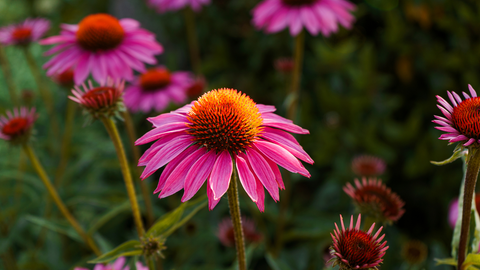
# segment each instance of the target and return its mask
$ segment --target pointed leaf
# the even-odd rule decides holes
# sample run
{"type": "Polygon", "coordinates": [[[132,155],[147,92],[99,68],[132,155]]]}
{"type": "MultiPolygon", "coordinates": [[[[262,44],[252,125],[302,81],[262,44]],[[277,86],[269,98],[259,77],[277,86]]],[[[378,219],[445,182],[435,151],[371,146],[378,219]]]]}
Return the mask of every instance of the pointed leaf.
{"type": "Polygon", "coordinates": [[[59,233],[63,234],[77,241],[82,242],[83,242],[83,240],[73,228],[68,224],[67,224],[56,222],[42,218],[29,215],[25,217],[25,219],[37,225],[44,227],[53,231],[59,233]]]}
{"type": "Polygon", "coordinates": [[[435,258],[435,260],[437,264],[436,263],[437,267],[439,265],[451,265],[455,266],[457,265],[457,261],[453,258],[439,259],[435,258]]]}
{"type": "Polygon", "coordinates": [[[182,204],[179,207],[172,211],[163,215],[146,233],[146,237],[157,237],[162,235],[177,223],[180,219],[183,213],[185,206],[189,203],[187,202],[182,204]]]}
{"type": "Polygon", "coordinates": [[[466,155],[467,152],[462,148],[459,148],[457,147],[451,157],[445,160],[437,162],[435,161],[429,161],[433,164],[439,166],[445,165],[453,162],[459,158],[460,158],[466,155]]]}
{"type": "Polygon", "coordinates": [[[116,248],[109,252],[105,253],[102,255],[93,260],[87,262],[90,263],[107,263],[118,258],[119,257],[137,256],[142,254],[141,243],[137,240],[131,240],[122,244],[116,248]]]}

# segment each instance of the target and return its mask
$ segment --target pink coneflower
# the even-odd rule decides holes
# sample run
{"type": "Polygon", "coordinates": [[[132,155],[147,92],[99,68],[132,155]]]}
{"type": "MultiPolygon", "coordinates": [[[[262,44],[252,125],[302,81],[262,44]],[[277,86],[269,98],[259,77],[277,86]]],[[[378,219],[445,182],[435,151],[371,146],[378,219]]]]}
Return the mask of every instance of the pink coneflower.
{"type": "Polygon", "coordinates": [[[167,107],[170,102],[172,102],[178,105],[186,102],[187,98],[187,91],[193,80],[193,73],[180,71],[172,72],[162,66],[159,67],[151,68],[137,78],[132,85],[128,86],[125,90],[124,100],[126,107],[133,112],[141,111],[147,113],[153,110],[159,112],[163,111],[167,107]]]}
{"type": "Polygon", "coordinates": [[[385,235],[378,237],[383,227],[378,230],[375,235],[372,235],[375,223],[369,228],[368,232],[360,231],[361,215],[359,214],[355,228],[353,225],[353,216],[351,216],[350,224],[349,228],[345,229],[343,218],[340,214],[341,226],[342,230],[339,229],[335,222],[335,226],[334,235],[330,234],[333,240],[333,245],[331,248],[331,252],[334,257],[334,261],[333,266],[340,265],[340,269],[350,270],[357,269],[378,269],[377,267],[383,262],[382,258],[388,248],[386,245],[386,241],[381,243],[385,235]]]}
{"type": "Polygon", "coordinates": [[[381,175],[385,172],[386,166],[385,161],[382,159],[374,156],[366,155],[361,155],[354,158],[351,165],[352,170],[356,175],[368,177],[381,175]]]}
{"type": "Polygon", "coordinates": [[[324,36],[329,36],[330,34],[338,31],[338,24],[350,29],[354,20],[354,16],[349,13],[355,9],[355,5],[345,0],[264,0],[253,9],[253,24],[258,30],[263,29],[268,33],[274,33],[282,30],[288,26],[290,29],[290,34],[294,36],[298,35],[304,27],[313,35],[317,35],[320,31],[324,36]]]}
{"type": "MultiPolygon", "coordinates": [[[[112,264],[105,265],[101,264],[96,264],[93,270],[128,270],[131,268],[127,265],[125,265],[126,261],[126,257],[120,257],[112,264]]],[[[148,270],[148,267],[144,266],[141,262],[136,262],[135,267],[136,270],[148,270]]],[[[76,267],[75,266],[74,270],[89,270],[88,268],[76,267]]]]}
{"type": "Polygon", "coordinates": [[[447,140],[451,143],[460,142],[465,146],[469,146],[475,143],[480,143],[480,126],[478,122],[480,115],[478,108],[480,104],[480,98],[478,97],[476,92],[470,84],[468,86],[471,96],[464,92],[462,93],[466,100],[462,100],[460,96],[454,92],[447,91],[448,96],[453,106],[452,106],[443,98],[437,95],[437,100],[440,105],[436,105],[442,112],[446,118],[435,115],[436,120],[431,121],[441,126],[434,128],[448,133],[440,135],[439,139],[443,140],[447,140]]]}
{"type": "Polygon", "coordinates": [[[29,18],[24,21],[18,24],[11,25],[4,27],[0,28],[0,44],[7,45],[20,45],[24,46],[37,41],[48,31],[50,27],[50,23],[48,20],[41,18],[37,18],[33,19],[29,18]]]}
{"type": "MultiPolygon", "coordinates": [[[[228,217],[223,219],[220,223],[218,227],[217,236],[222,244],[228,247],[234,246],[235,242],[234,233],[234,229],[233,224],[231,218],[228,217]]],[[[251,220],[245,217],[242,217],[242,227],[245,240],[252,243],[258,242],[262,239],[262,235],[257,232],[256,229],[255,223],[251,220]]]]}
{"type": "Polygon", "coordinates": [[[70,99],[79,104],[90,113],[93,118],[118,116],[118,112],[123,111],[124,107],[121,97],[123,93],[124,85],[124,81],[113,81],[112,79],[108,79],[105,84],[95,88],[90,80],[88,87],[83,83],[83,92],[80,86],[76,86],[72,91],[73,96],[69,96],[70,99]]]}
{"type": "Polygon", "coordinates": [[[138,166],[147,166],[140,177],[144,179],[151,175],[162,166],[167,165],[163,171],[155,193],[161,191],[159,197],[164,198],[184,189],[182,203],[193,197],[208,178],[207,191],[209,199],[209,209],[213,209],[228,189],[233,170],[234,160],[240,181],[249,197],[255,202],[260,211],[264,211],[264,186],[275,201],[279,201],[279,188],[284,189],[283,181],[277,164],[294,173],[311,177],[298,158],[313,165],[313,161],[289,132],[308,135],[309,131],[295,125],[292,121],[274,114],[275,107],[255,103],[247,96],[235,90],[223,88],[206,93],[196,101],[172,112],[147,119],[154,125],[153,129],[136,141],[137,146],[157,140],[141,157],[138,166]]]}
{"type": "Polygon", "coordinates": [[[206,85],[206,81],[205,78],[200,76],[201,77],[197,77],[189,87],[187,90],[187,96],[192,99],[197,99],[204,91],[206,85]]]}
{"type": "Polygon", "coordinates": [[[6,116],[0,116],[0,139],[7,140],[14,144],[23,143],[27,141],[30,135],[32,128],[33,124],[37,118],[37,115],[34,108],[29,110],[24,107],[20,108],[16,108],[11,111],[6,111],[6,116]]]}
{"type": "Polygon", "coordinates": [[[211,0],[147,0],[148,4],[155,8],[156,9],[158,13],[164,13],[170,11],[177,11],[182,9],[188,6],[194,11],[197,12],[201,11],[202,5],[206,5],[210,4],[211,0]]]}
{"type": "Polygon", "coordinates": [[[391,222],[396,221],[404,214],[405,210],[403,209],[404,203],[397,194],[393,192],[383,184],[381,180],[373,178],[368,179],[364,177],[361,183],[357,178],[355,181],[356,188],[349,183],[342,189],[353,199],[354,203],[359,209],[361,213],[367,214],[375,219],[375,220],[385,222],[391,222]]]}
{"type": "Polygon", "coordinates": [[[129,80],[133,79],[132,68],[140,72],[145,72],[144,63],[151,64],[157,63],[154,55],[164,52],[162,46],[156,41],[153,33],[139,27],[140,25],[135,19],[119,19],[107,14],[94,14],[86,17],[77,25],[63,24],[60,35],[44,39],[39,43],[44,45],[59,44],[44,54],[49,55],[59,53],[45,64],[44,68],[48,69],[47,75],[51,76],[71,68],[75,70],[74,80],[76,84],[80,84],[87,78],[90,72],[97,82],[102,83],[109,77],[116,79],[119,78],[129,80]]]}

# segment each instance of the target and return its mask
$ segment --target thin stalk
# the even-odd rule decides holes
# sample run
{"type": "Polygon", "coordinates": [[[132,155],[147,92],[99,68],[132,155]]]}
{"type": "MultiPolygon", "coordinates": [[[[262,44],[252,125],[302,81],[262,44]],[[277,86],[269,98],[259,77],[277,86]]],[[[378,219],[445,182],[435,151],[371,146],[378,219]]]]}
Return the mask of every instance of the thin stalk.
{"type": "Polygon", "coordinates": [[[106,129],[114,144],[117,154],[124,179],[134,218],[134,222],[140,239],[142,238],[145,232],[143,223],[142,221],[139,207],[135,192],[135,190],[132,179],[131,174],[123,145],[116,126],[112,119],[103,117],[101,119],[106,129]]]}
{"type": "Polygon", "coordinates": [[[195,20],[195,15],[193,11],[190,7],[184,8],[184,15],[187,33],[187,38],[189,46],[191,64],[194,71],[197,75],[201,75],[201,64],[199,48],[198,41],[196,33],[195,20]]]}
{"type": "Polygon", "coordinates": [[[462,217],[461,232],[459,244],[458,259],[457,269],[463,270],[462,265],[465,260],[466,256],[467,244],[469,237],[470,222],[472,205],[472,201],[474,194],[477,180],[480,168],[480,150],[474,147],[470,147],[467,159],[467,166],[465,182],[464,191],[464,196],[462,217]]]}
{"type": "Polygon", "coordinates": [[[12,102],[15,107],[19,106],[19,101],[18,97],[16,93],[16,86],[13,80],[13,78],[9,62],[4,50],[4,46],[0,46],[0,65],[2,69],[4,77],[12,102]]]}
{"type": "Polygon", "coordinates": [[[236,171],[234,170],[227,193],[228,193],[228,197],[230,212],[231,217],[234,228],[234,236],[237,253],[237,258],[239,266],[238,270],[246,270],[246,262],[245,247],[243,231],[239,203],[237,183],[236,171]]]}
{"type": "Polygon", "coordinates": [[[45,171],[32,149],[28,144],[23,144],[23,149],[26,154],[29,158],[34,168],[47,189],[48,192],[59,209],[63,215],[71,225],[83,239],[85,242],[92,250],[97,256],[101,255],[100,249],[96,245],[92,238],[86,233],[64,204],[57,192],[55,188],[52,184],[45,171]]]}
{"type": "Polygon", "coordinates": [[[295,37],[294,68],[292,75],[292,85],[290,93],[292,100],[287,109],[287,118],[293,120],[295,116],[298,103],[300,88],[301,74],[303,61],[304,49],[305,32],[303,30],[295,37]]]}
{"type": "MultiPolygon", "coordinates": [[[[140,158],[140,153],[139,148],[135,145],[135,141],[137,137],[132,119],[130,114],[127,110],[123,114],[124,120],[131,146],[134,159],[133,166],[137,168],[134,172],[135,173],[134,178],[139,180],[141,173],[141,168],[136,164],[140,158]]],[[[139,181],[140,188],[141,190],[142,196],[144,200],[147,217],[148,227],[152,226],[155,220],[154,219],[153,208],[149,189],[145,181],[139,181]]]]}
{"type": "Polygon", "coordinates": [[[60,161],[55,174],[55,178],[54,182],[56,187],[59,187],[61,183],[62,177],[64,173],[68,163],[68,159],[70,151],[70,144],[72,135],[74,118],[75,114],[76,107],[77,105],[71,100],[67,100],[65,127],[61,144],[60,161]]]}

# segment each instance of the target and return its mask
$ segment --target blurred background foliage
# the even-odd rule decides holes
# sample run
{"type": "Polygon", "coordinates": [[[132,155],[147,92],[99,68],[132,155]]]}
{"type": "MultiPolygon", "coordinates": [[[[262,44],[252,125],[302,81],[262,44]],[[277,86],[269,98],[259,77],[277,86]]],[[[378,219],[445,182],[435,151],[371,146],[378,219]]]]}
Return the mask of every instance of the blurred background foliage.
{"type": "MultiPolygon", "coordinates": [[[[351,30],[342,30],[328,38],[307,35],[299,109],[295,122],[311,131],[310,135],[296,136],[315,161],[313,166],[305,165],[313,176],[309,179],[293,174],[285,229],[280,235],[285,245],[275,260],[270,254],[279,236],[275,233],[280,205],[267,196],[265,213],[261,213],[241,190],[241,206],[243,214],[254,219],[264,238],[263,243],[250,246],[250,269],[287,269],[306,270],[324,268],[323,254],[331,241],[330,235],[340,215],[348,216],[355,212],[350,199],[341,188],[355,177],[350,168],[352,158],[359,154],[371,154],[385,159],[388,167],[382,180],[406,202],[404,215],[395,225],[384,228],[389,246],[382,269],[448,269],[445,265],[436,267],[433,258],[449,257],[452,232],[447,222],[448,204],[458,194],[462,171],[461,161],[440,168],[430,164],[430,160],[442,160],[450,156],[453,147],[437,139],[441,133],[433,128],[433,114],[439,115],[435,95],[446,97],[446,90],[466,91],[468,83],[479,90],[480,48],[480,2],[475,0],[355,0],[357,20],[351,30]],[[410,268],[402,255],[402,246],[411,239],[419,239],[428,246],[428,258],[423,264],[410,268]]],[[[285,115],[286,91],[290,84],[289,76],[274,70],[274,60],[292,55],[293,41],[287,30],[270,36],[254,29],[251,24],[251,10],[258,0],[212,0],[212,4],[195,16],[202,61],[202,70],[210,89],[225,87],[235,88],[248,94],[258,103],[276,105],[279,115],[285,115]]],[[[62,219],[55,207],[48,206],[45,189],[19,149],[2,141],[0,145],[0,239],[1,269],[14,257],[20,269],[72,269],[93,258],[62,219]],[[18,167],[23,157],[26,171],[19,174],[18,167]]],[[[117,209],[110,219],[98,226],[94,236],[105,251],[136,237],[129,208],[124,206],[127,199],[114,148],[100,122],[84,127],[81,112],[77,111],[68,167],[58,192],[87,230],[108,212],[117,209]]],[[[143,27],[157,34],[157,40],[164,45],[165,51],[157,60],[172,70],[190,70],[190,66],[184,21],[182,12],[158,15],[141,0],[0,0],[0,26],[18,22],[27,17],[45,17],[52,21],[51,35],[58,33],[60,23],[77,23],[88,14],[103,12],[122,18],[130,17],[140,21],[143,27]]],[[[213,211],[202,210],[185,226],[167,239],[163,269],[229,269],[235,257],[234,249],[223,247],[215,236],[219,220],[229,215],[225,197],[213,211]]],[[[6,51],[13,70],[14,80],[23,97],[28,97],[24,90],[33,92],[33,103],[40,113],[33,146],[52,179],[58,162],[59,135],[46,128],[49,122],[24,56],[18,48],[7,46],[6,51]]],[[[63,124],[68,92],[49,81],[50,91],[54,94],[58,121],[63,124]]],[[[156,217],[179,206],[181,194],[160,200],[153,196],[156,217]]],[[[0,107],[2,112],[12,108],[2,73],[0,79],[0,107]]],[[[138,114],[134,118],[139,136],[151,128],[144,115],[138,114]]],[[[41,55],[47,48],[34,43],[31,48],[40,66],[48,59],[41,55]]],[[[153,191],[159,177],[158,173],[146,180],[153,191]]],[[[123,132],[124,143],[128,144],[127,135],[123,132]]]]}

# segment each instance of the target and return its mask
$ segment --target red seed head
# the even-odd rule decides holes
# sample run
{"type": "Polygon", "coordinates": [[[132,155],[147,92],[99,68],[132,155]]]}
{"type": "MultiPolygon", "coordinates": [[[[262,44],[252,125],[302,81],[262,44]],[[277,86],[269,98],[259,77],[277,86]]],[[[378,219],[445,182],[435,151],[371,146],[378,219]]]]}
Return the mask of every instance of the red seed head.
{"type": "Polygon", "coordinates": [[[462,134],[469,138],[480,139],[480,97],[473,97],[463,101],[453,108],[453,112],[451,116],[452,117],[453,127],[457,130],[462,134]]]}
{"type": "Polygon", "coordinates": [[[78,42],[83,49],[95,52],[101,50],[108,50],[117,47],[123,40],[125,33],[117,18],[114,17],[108,14],[94,14],[86,17],[79,23],[79,27],[76,36],[78,42]]]}
{"type": "Polygon", "coordinates": [[[171,80],[171,75],[167,68],[152,68],[147,71],[140,76],[140,84],[143,90],[148,91],[154,91],[162,88],[170,84],[171,80]]]}
{"type": "Polygon", "coordinates": [[[32,32],[31,28],[27,27],[18,27],[13,31],[12,36],[16,43],[19,44],[28,44],[31,40],[31,36],[32,32]]]}

